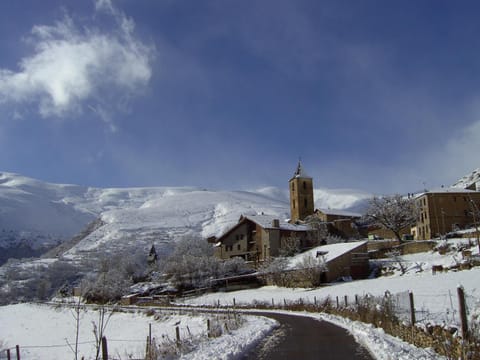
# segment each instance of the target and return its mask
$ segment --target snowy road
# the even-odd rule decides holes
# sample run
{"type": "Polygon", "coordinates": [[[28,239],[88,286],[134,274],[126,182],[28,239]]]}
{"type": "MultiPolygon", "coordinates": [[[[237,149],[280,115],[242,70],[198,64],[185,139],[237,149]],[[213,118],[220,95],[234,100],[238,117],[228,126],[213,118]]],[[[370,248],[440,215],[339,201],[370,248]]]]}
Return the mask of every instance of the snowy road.
{"type": "Polygon", "coordinates": [[[266,312],[265,313],[255,312],[254,315],[259,315],[271,318],[277,320],[281,325],[268,336],[256,347],[242,357],[242,359],[259,359],[263,360],[276,359],[300,359],[304,360],[313,359],[332,360],[336,359],[367,360],[372,359],[367,350],[360,346],[348,332],[341,328],[324,321],[317,320],[307,317],[266,312]]]}

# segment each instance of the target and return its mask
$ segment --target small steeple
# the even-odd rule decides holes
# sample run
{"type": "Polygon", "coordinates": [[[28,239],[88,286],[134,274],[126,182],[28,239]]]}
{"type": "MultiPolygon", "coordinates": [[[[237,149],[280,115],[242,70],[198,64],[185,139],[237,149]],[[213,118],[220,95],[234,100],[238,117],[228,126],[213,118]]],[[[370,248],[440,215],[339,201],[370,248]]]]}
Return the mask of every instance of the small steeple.
{"type": "Polygon", "coordinates": [[[298,162],[298,164],[295,172],[293,178],[310,178],[310,176],[308,176],[303,168],[301,161],[301,157],[298,162]]]}

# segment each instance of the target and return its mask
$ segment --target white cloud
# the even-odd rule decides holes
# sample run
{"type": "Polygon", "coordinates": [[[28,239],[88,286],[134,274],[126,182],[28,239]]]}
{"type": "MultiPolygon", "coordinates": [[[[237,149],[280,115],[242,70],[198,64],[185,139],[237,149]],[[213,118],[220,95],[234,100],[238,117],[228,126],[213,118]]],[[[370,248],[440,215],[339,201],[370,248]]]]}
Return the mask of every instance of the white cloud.
{"type": "MultiPolygon", "coordinates": [[[[118,91],[131,93],[146,85],[152,74],[151,64],[154,50],[135,38],[133,21],[114,8],[109,0],[103,0],[96,3],[96,11],[103,11],[114,18],[116,29],[107,33],[85,26],[77,26],[68,16],[52,25],[38,25],[33,27],[29,41],[33,47],[33,53],[19,61],[19,70],[15,72],[7,69],[0,69],[0,103],[15,103],[19,104],[32,103],[38,104],[38,110],[43,117],[55,116],[60,117],[68,113],[82,110],[84,101],[88,99],[101,99],[106,93],[110,96],[118,91]]],[[[95,106],[96,112],[104,121],[108,117],[104,108],[100,110],[99,106],[95,106]]]]}

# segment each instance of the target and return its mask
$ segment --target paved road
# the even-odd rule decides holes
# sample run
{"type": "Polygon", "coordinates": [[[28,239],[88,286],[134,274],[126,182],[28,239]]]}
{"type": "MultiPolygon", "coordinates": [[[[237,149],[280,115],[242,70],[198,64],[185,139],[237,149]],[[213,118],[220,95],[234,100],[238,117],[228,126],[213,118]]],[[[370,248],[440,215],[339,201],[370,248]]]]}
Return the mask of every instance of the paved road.
{"type": "Polygon", "coordinates": [[[291,315],[267,313],[256,313],[253,315],[259,315],[268,317],[277,320],[280,324],[279,328],[273,331],[271,335],[266,337],[259,345],[243,357],[244,360],[249,359],[273,360],[284,359],[306,360],[311,359],[334,360],[371,360],[373,359],[366,350],[356,343],[353,337],[345,330],[324,321],[319,321],[311,318],[291,315]]]}

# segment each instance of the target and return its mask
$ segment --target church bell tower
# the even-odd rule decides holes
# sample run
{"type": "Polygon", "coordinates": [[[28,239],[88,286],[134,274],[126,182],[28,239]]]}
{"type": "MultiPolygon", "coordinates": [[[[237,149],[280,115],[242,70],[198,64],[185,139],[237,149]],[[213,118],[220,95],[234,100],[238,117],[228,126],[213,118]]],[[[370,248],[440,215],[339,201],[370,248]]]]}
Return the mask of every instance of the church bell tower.
{"type": "Polygon", "coordinates": [[[308,216],[314,214],[313,182],[312,178],[306,174],[302,166],[301,161],[299,161],[293,177],[289,181],[290,202],[291,216],[290,222],[294,223],[299,220],[303,220],[308,216]]]}

